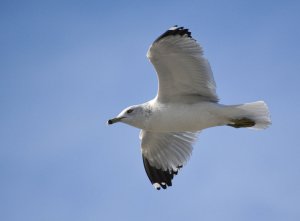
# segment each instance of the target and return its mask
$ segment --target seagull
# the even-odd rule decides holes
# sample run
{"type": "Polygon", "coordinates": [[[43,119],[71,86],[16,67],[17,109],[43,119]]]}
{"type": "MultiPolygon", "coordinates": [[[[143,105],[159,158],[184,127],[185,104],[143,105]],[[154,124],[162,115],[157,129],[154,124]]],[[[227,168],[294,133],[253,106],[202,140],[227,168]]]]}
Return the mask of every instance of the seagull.
{"type": "Polygon", "coordinates": [[[139,137],[141,141],[141,152],[144,166],[147,176],[154,187],[158,190],[172,185],[172,179],[187,162],[191,155],[194,144],[200,131],[207,128],[218,126],[228,126],[236,128],[266,129],[271,123],[268,107],[264,101],[259,101],[235,105],[228,105],[220,104],[216,91],[216,86],[210,65],[208,61],[203,55],[203,51],[201,47],[191,35],[191,32],[186,28],[175,25],[158,37],[152,44],[147,53],[148,58],[155,68],[158,76],[158,92],[154,99],[144,103],[127,107],[116,117],[107,121],[109,125],[119,122],[141,129],[139,137]]]}

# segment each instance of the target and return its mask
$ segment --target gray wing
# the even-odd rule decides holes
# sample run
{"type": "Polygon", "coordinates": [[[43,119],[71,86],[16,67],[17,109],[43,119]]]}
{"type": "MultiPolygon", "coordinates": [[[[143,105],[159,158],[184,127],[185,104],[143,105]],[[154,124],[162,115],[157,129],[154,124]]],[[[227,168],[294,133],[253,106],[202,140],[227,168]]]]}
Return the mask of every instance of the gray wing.
{"type": "Polygon", "coordinates": [[[186,164],[191,154],[193,149],[192,145],[195,141],[197,137],[198,132],[167,132],[169,133],[152,132],[141,130],[140,136],[143,161],[146,172],[151,182],[155,188],[160,189],[161,187],[165,189],[167,186],[171,186],[174,175],[177,175],[179,168],[186,164]]]}
{"type": "Polygon", "coordinates": [[[218,98],[216,92],[216,86],[209,63],[203,56],[202,48],[200,46],[191,36],[191,32],[181,27],[174,26],[167,31],[154,41],[147,52],[147,56],[155,68],[158,76],[159,84],[157,98],[160,102],[197,102],[200,100],[204,100],[217,102],[218,98]]]}

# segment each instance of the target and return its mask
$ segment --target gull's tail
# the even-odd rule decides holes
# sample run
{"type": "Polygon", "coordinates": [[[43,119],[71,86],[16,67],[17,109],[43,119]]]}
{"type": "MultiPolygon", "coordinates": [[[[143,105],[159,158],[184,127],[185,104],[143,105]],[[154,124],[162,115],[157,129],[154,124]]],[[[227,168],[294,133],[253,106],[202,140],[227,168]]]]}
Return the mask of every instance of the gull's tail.
{"type": "Polygon", "coordinates": [[[230,118],[229,122],[227,125],[232,127],[239,128],[245,127],[257,129],[264,129],[268,127],[271,123],[271,121],[268,108],[265,102],[263,101],[256,101],[258,102],[247,103],[239,105],[235,105],[227,106],[228,109],[230,113],[228,113],[228,114],[230,118]]]}

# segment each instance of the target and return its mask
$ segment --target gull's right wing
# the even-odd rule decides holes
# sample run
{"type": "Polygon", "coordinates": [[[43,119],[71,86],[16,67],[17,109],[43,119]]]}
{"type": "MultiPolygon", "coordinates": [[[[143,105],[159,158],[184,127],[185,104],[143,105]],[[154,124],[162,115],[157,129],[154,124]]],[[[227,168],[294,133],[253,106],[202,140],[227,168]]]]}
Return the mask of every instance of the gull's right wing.
{"type": "Polygon", "coordinates": [[[164,133],[141,130],[140,134],[142,154],[144,166],[149,179],[156,189],[165,188],[172,185],[172,180],[175,174],[177,176],[178,171],[188,160],[191,154],[193,149],[192,145],[195,141],[197,137],[198,132],[172,132],[164,133]]]}

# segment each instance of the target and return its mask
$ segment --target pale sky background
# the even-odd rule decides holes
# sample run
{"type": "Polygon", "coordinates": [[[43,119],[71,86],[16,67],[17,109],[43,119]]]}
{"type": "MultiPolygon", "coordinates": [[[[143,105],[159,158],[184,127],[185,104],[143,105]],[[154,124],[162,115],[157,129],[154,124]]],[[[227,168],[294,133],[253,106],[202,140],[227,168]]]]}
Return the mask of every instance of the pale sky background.
{"type": "Polygon", "coordinates": [[[0,221],[59,221],[138,220],[151,221],[155,220],[256,221],[300,221],[300,144],[299,140],[300,108],[299,90],[300,70],[300,1],[81,1],[13,1],[0,1],[0,221]],[[202,44],[213,70],[221,103],[232,104],[263,100],[269,105],[273,123],[269,129],[262,131],[224,127],[206,129],[199,137],[190,161],[173,180],[173,186],[166,191],[157,191],[151,186],[143,167],[140,151],[139,130],[122,124],[107,126],[106,121],[120,112],[124,107],[144,102],[154,97],[157,89],[156,75],[145,54],[153,40],[175,23],[189,28],[194,38],[202,44]]]}

